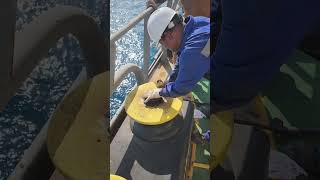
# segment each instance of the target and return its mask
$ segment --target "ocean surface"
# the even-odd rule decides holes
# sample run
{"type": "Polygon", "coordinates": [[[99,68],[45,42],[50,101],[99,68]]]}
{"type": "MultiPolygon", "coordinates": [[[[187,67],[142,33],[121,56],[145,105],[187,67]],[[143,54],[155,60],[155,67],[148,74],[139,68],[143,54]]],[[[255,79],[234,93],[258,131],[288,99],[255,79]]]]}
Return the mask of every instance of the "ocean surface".
{"type": "MultiPolygon", "coordinates": [[[[116,42],[117,48],[117,58],[116,63],[115,70],[119,69],[119,67],[128,63],[132,63],[136,64],[143,69],[143,48],[144,28],[144,24],[143,20],[134,27],[134,28],[129,31],[121,39],[116,42]]],[[[146,8],[146,4],[147,0],[126,0],[122,1],[118,0],[110,0],[110,32],[111,34],[115,32],[126,25],[132,18],[136,16],[140,13],[146,8]]],[[[136,83],[135,76],[131,73],[132,74],[128,75],[118,88],[112,95],[110,101],[110,113],[111,117],[113,116],[121,105],[126,96],[132,89],[136,83]]],[[[156,48],[154,43],[151,43],[151,49],[149,63],[152,63],[152,58],[156,52],[156,48]]]]}
{"type": "MultiPolygon", "coordinates": [[[[82,69],[86,66],[86,61],[83,56],[77,40],[71,35],[67,35],[59,40],[55,47],[51,48],[46,57],[41,60],[40,64],[36,67],[9,102],[4,111],[0,112],[0,180],[5,180],[11,173],[21,158],[24,152],[30,145],[34,139],[53,112],[56,107],[72,84],[82,69]]],[[[109,24],[105,21],[106,16],[109,12],[106,7],[107,0],[17,0],[16,31],[21,30],[25,24],[29,23],[37,16],[48,9],[58,5],[69,5],[81,8],[85,10],[95,19],[107,36],[106,32],[109,28],[109,24]]]]}
{"type": "MultiPolygon", "coordinates": [[[[53,112],[80,72],[86,65],[86,61],[83,56],[77,40],[71,35],[66,35],[57,42],[56,47],[52,47],[49,51],[47,55],[32,72],[9,102],[4,111],[0,112],[0,180],[5,180],[11,173],[21,158],[24,152],[31,144],[34,139],[53,112]]],[[[43,12],[58,5],[69,5],[82,8],[88,12],[97,22],[106,35],[109,28],[111,34],[115,32],[125,25],[131,19],[145,9],[145,4],[146,0],[110,0],[110,12],[106,7],[107,0],[17,0],[16,31],[22,30],[25,24],[29,23],[43,12]],[[110,25],[105,21],[108,12],[110,15],[110,25]]],[[[131,62],[139,65],[143,69],[143,21],[142,21],[116,42],[117,46],[117,52],[116,71],[122,65],[131,62]]],[[[133,74],[130,74],[121,84],[117,90],[112,95],[110,103],[111,108],[110,112],[111,118],[119,107],[136,82],[133,74]]],[[[154,44],[151,44],[150,62],[156,51],[154,44]]]]}

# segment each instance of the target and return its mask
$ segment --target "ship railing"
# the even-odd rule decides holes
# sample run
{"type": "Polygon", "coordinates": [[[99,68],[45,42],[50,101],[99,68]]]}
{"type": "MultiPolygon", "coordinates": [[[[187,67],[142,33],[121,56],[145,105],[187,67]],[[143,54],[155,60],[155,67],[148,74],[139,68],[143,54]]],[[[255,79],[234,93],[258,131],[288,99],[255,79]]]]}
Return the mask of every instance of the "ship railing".
{"type": "MultiPolygon", "coordinates": [[[[109,56],[108,52],[109,48],[109,44],[104,34],[95,20],[82,9],[69,6],[57,6],[48,10],[32,20],[31,23],[24,25],[21,30],[16,31],[16,1],[8,0],[4,0],[0,8],[0,19],[3,24],[0,29],[0,53],[1,57],[0,74],[0,87],[2,87],[0,95],[0,111],[4,110],[9,101],[14,95],[22,84],[28,77],[32,71],[47,54],[50,48],[55,47],[58,40],[66,35],[71,34],[77,39],[87,62],[86,70],[84,68],[84,79],[92,77],[98,74],[109,70],[109,56]]],[[[46,179],[48,175],[50,176],[54,169],[53,164],[49,163],[43,165],[43,162],[51,162],[48,153],[46,145],[46,134],[49,121],[42,127],[41,131],[30,146],[25,152],[8,179],[24,179],[27,177],[30,179],[46,179]]]]}
{"type": "MultiPolygon", "coordinates": [[[[138,86],[146,82],[153,71],[161,61],[167,58],[166,49],[163,47],[158,50],[154,57],[154,61],[149,65],[150,51],[150,38],[147,31],[147,22],[151,14],[155,9],[151,7],[148,7],[128,22],[125,26],[121,28],[117,31],[112,34],[110,38],[110,90],[111,94],[113,93],[127,75],[131,73],[134,73],[138,86]],[[143,59],[143,68],[140,68],[138,65],[130,63],[122,66],[115,72],[115,62],[117,59],[116,55],[117,51],[117,47],[116,42],[120,39],[129,31],[143,20],[144,22],[143,59]]],[[[123,103],[116,112],[110,121],[110,127],[109,132],[112,140],[118,129],[121,125],[126,116],[124,109],[124,105],[123,103]]],[[[167,3],[166,6],[170,7],[178,11],[181,7],[180,0],[169,0],[163,3],[167,3]]]]}

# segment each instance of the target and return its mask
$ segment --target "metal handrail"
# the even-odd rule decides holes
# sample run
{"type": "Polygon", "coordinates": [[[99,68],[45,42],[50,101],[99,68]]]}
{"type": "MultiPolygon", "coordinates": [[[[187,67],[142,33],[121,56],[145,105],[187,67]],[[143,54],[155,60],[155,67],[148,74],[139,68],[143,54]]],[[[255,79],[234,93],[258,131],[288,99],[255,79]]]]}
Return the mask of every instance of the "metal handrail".
{"type": "Polygon", "coordinates": [[[144,18],[150,15],[154,10],[151,6],[143,11],[131,20],[129,21],[127,25],[123,27],[116,32],[111,35],[110,38],[110,42],[112,43],[118,40],[125,34],[141,21],[144,18]]]}
{"type": "Polygon", "coordinates": [[[107,49],[109,48],[104,35],[95,20],[82,10],[81,9],[68,6],[57,6],[49,10],[33,20],[31,23],[24,26],[23,30],[16,33],[14,37],[10,40],[15,42],[13,60],[9,65],[12,70],[10,76],[0,77],[0,84],[3,88],[0,94],[0,111],[7,103],[34,68],[47,53],[49,49],[55,45],[58,39],[70,33],[76,37],[83,51],[85,58],[88,59],[88,66],[87,70],[89,77],[91,77],[97,74],[105,71],[109,69],[108,53],[107,49]]]}
{"type": "MultiPolygon", "coordinates": [[[[148,64],[150,53],[150,39],[147,32],[147,22],[150,15],[154,10],[151,6],[143,11],[135,17],[130,21],[129,21],[127,25],[123,27],[119,30],[111,35],[110,40],[110,75],[111,85],[110,87],[111,93],[116,89],[118,85],[115,84],[115,77],[124,76],[124,74],[119,74],[117,73],[128,72],[126,71],[121,71],[114,72],[115,68],[116,52],[116,47],[115,42],[121,38],[125,34],[141,21],[143,18],[144,20],[144,34],[145,32],[144,41],[144,67],[143,72],[137,70],[135,74],[139,77],[146,77],[146,76],[148,72],[148,64]]],[[[139,84],[145,82],[144,78],[143,81],[139,82],[139,84]]]]}
{"type": "MultiPolygon", "coordinates": [[[[0,14],[5,12],[6,16],[0,16],[0,18],[5,17],[10,21],[4,29],[0,28],[0,37],[5,37],[0,43],[0,52],[3,57],[0,68],[0,86],[3,87],[0,96],[0,111],[4,108],[7,103],[34,68],[38,64],[42,57],[46,55],[50,48],[53,47],[60,38],[70,33],[73,34],[78,41],[83,51],[85,58],[89,60],[85,76],[93,77],[95,75],[108,70],[109,66],[108,46],[105,36],[98,25],[95,20],[81,9],[68,6],[57,6],[45,12],[35,19],[29,24],[25,25],[21,31],[15,33],[15,22],[16,10],[15,3],[11,3],[7,0],[2,4],[0,14]]],[[[46,126],[44,126],[34,142],[32,148],[28,150],[27,158],[25,156],[16,167],[10,178],[17,179],[24,179],[27,177],[30,179],[47,179],[54,167],[49,159],[45,142],[46,130],[46,126]],[[46,160],[48,164],[43,164],[46,160]]]]}
{"type": "MultiPolygon", "coordinates": [[[[144,19],[144,41],[143,70],[143,76],[146,78],[148,77],[150,50],[150,38],[147,32],[147,22],[149,17],[154,10],[151,6],[143,11],[131,20],[129,21],[127,25],[123,27],[119,30],[111,35],[110,38],[110,81],[111,79],[110,86],[110,91],[111,93],[117,88],[118,84],[116,86],[115,81],[115,76],[119,77],[120,76],[124,76],[123,74],[119,75],[118,73],[126,72],[128,71],[115,72],[116,49],[116,45],[115,42],[121,38],[130,30],[136,25],[143,19],[144,19]]],[[[181,0],[168,0],[166,5],[171,7],[177,11],[180,7],[179,5],[180,1],[181,0]]],[[[142,73],[142,72],[138,71],[135,73],[142,73]]],[[[142,77],[142,74],[137,76],[142,77]]],[[[167,53],[163,53],[164,56],[167,53]]],[[[145,79],[142,83],[146,80],[146,79],[145,79]]]]}
{"type": "Polygon", "coordinates": [[[116,73],[114,79],[114,86],[112,87],[116,87],[119,86],[123,79],[130,73],[134,73],[137,81],[137,84],[142,84],[145,80],[144,74],[142,73],[140,69],[137,65],[132,63],[129,63],[121,67],[120,68],[116,73]]]}
{"type": "MultiPolygon", "coordinates": [[[[120,71],[115,72],[116,48],[115,42],[118,40],[131,29],[143,19],[144,19],[144,66],[143,73],[137,66],[135,69],[135,74],[136,78],[144,76],[144,81],[137,80],[138,85],[146,81],[154,70],[157,64],[160,63],[160,59],[166,58],[166,51],[159,50],[156,54],[156,61],[153,62],[149,68],[150,46],[150,38],[147,32],[147,22],[150,15],[154,10],[151,6],[142,12],[137,16],[130,21],[127,25],[123,27],[119,30],[111,35],[110,40],[110,89],[111,95],[120,83],[118,77],[125,77],[127,74],[133,72],[130,70],[126,70],[124,66],[120,71]]],[[[125,117],[124,105],[122,104],[114,116],[110,121],[110,130],[111,134],[115,135],[117,129],[122,123],[125,117]]],[[[178,4],[180,3],[180,0],[168,0],[167,5],[173,8],[177,11],[180,7],[178,4]]]]}
{"type": "MultiPolygon", "coordinates": [[[[1,38],[0,45],[1,63],[0,70],[0,87],[6,87],[11,78],[11,72],[13,60],[14,48],[14,38],[16,19],[16,1],[9,0],[5,0],[1,2],[0,11],[0,20],[3,24],[0,29],[0,40],[1,38]]],[[[0,95],[0,111],[2,110],[7,103],[9,99],[7,97],[10,93],[5,90],[7,88],[2,88],[0,95]]]]}

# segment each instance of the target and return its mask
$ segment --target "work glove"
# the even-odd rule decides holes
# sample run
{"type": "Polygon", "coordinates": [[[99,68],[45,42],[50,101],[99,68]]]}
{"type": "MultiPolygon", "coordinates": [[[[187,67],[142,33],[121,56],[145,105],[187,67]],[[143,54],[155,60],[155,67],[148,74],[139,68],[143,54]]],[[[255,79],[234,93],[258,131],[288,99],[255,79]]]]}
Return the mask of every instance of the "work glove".
{"type": "Polygon", "coordinates": [[[210,140],[210,130],[207,130],[206,132],[202,134],[203,139],[209,142],[210,140]]]}
{"type": "Polygon", "coordinates": [[[161,88],[156,88],[156,89],[146,92],[143,97],[146,98],[144,102],[146,104],[149,100],[154,99],[161,98],[161,97],[159,93],[161,90],[161,88]]]}
{"type": "Polygon", "coordinates": [[[158,81],[157,79],[156,86],[158,88],[164,88],[165,86],[168,82],[167,81],[163,82],[160,78],[158,81]]]}

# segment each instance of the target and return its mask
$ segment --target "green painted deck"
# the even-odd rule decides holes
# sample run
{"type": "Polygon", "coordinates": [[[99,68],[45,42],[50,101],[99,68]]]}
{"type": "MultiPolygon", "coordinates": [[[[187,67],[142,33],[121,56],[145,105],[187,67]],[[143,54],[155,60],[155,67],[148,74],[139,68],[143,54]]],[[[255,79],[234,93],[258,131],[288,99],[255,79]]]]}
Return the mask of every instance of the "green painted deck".
{"type": "Polygon", "coordinates": [[[277,117],[285,122],[287,122],[292,126],[304,128],[313,127],[320,127],[320,122],[319,118],[320,113],[319,109],[320,105],[320,61],[300,51],[296,51],[289,59],[289,62],[281,67],[281,72],[275,75],[271,84],[263,93],[267,100],[265,105],[270,112],[270,117],[273,118],[277,117]]]}
{"type": "MultiPolygon", "coordinates": [[[[289,58],[288,63],[282,66],[280,72],[275,75],[270,85],[261,93],[264,98],[264,104],[268,112],[270,122],[275,118],[278,118],[282,120],[287,127],[310,128],[320,127],[320,61],[302,52],[297,50],[289,58]]],[[[210,94],[209,81],[202,78],[193,92],[193,97],[201,103],[210,103],[210,94]]],[[[196,162],[208,164],[210,156],[208,146],[197,145],[196,158],[196,162]]],[[[210,179],[210,175],[209,171],[195,167],[193,170],[193,180],[205,180],[210,179]]],[[[275,140],[277,148],[281,148],[281,146],[291,141],[296,141],[299,139],[284,137],[275,137],[275,140]]],[[[200,126],[202,131],[206,131],[208,128],[208,119],[204,118],[199,120],[200,126]]],[[[302,141],[320,144],[320,139],[304,139],[302,141]]]]}
{"type": "MultiPolygon", "coordinates": [[[[197,84],[196,88],[193,91],[193,96],[200,104],[203,103],[210,103],[210,84],[209,80],[205,79],[203,79],[197,84]]],[[[210,153],[209,152],[209,145],[196,145],[196,162],[200,163],[209,164],[210,153]]],[[[209,170],[201,169],[203,168],[194,167],[192,180],[206,180],[210,179],[210,174],[209,170]]],[[[208,130],[209,129],[208,118],[203,118],[199,120],[199,122],[200,132],[204,132],[208,130]]]]}
{"type": "MultiPolygon", "coordinates": [[[[320,65],[320,61],[302,52],[297,50],[289,58],[288,63],[282,66],[280,72],[275,75],[270,86],[264,90],[262,94],[265,100],[264,103],[269,113],[269,118],[271,122],[274,118],[278,118],[283,121],[285,126],[301,128],[320,128],[320,65]]],[[[273,136],[276,144],[276,148],[282,151],[284,146],[291,143],[302,142],[306,143],[310,145],[315,144],[320,144],[320,137],[306,137],[302,138],[282,136],[273,136]]],[[[320,177],[314,177],[314,176],[307,179],[319,179],[320,177]]],[[[301,180],[306,178],[297,178],[301,180]]]]}

